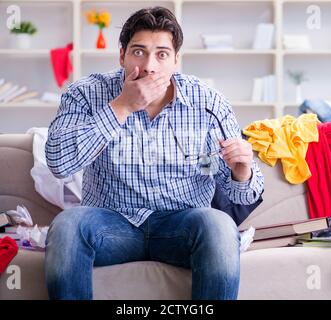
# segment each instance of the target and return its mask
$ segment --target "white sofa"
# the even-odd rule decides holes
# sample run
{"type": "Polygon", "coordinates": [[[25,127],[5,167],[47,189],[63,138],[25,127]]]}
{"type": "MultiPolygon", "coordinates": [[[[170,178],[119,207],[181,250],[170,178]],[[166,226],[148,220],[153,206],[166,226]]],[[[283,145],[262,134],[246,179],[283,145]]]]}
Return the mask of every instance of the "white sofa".
{"type": "MultiPolygon", "coordinates": [[[[331,299],[331,249],[323,248],[286,247],[251,251],[246,252],[241,255],[241,277],[239,295],[239,299],[331,299]]],[[[94,268],[93,281],[95,299],[191,299],[191,274],[190,270],[150,261],[142,261],[110,266],[94,268]]],[[[60,209],[45,201],[40,195],[35,192],[33,180],[29,174],[33,164],[32,147],[32,136],[27,134],[8,135],[3,133],[0,137],[0,209],[6,210],[15,209],[17,205],[23,205],[27,207],[32,216],[34,223],[48,226],[60,209]]],[[[291,185],[284,180],[282,170],[280,165],[273,168],[259,162],[265,177],[265,191],[263,195],[264,201],[244,222],[239,228],[243,230],[251,225],[255,227],[267,224],[277,223],[293,220],[299,220],[308,218],[305,189],[305,185],[291,185]]],[[[44,276],[44,253],[24,250],[20,250],[10,264],[18,266],[21,270],[20,281],[20,289],[8,289],[8,283],[12,274],[5,272],[0,276],[0,299],[48,299],[44,276]]]]}

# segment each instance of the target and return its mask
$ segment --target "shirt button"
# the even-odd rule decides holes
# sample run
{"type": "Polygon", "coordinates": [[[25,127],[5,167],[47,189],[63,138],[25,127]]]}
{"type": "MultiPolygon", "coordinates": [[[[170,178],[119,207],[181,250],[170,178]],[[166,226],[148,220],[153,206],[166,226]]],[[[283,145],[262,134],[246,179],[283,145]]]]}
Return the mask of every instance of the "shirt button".
{"type": "Polygon", "coordinates": [[[161,197],[159,196],[161,196],[159,187],[155,187],[153,188],[154,198],[156,198],[157,199],[161,197]]]}
{"type": "Polygon", "coordinates": [[[153,140],[157,139],[156,138],[156,132],[152,132],[151,134],[150,132],[150,138],[153,140]]]}
{"type": "Polygon", "coordinates": [[[150,154],[151,159],[155,159],[156,157],[156,152],[155,151],[151,151],[150,154]]]}

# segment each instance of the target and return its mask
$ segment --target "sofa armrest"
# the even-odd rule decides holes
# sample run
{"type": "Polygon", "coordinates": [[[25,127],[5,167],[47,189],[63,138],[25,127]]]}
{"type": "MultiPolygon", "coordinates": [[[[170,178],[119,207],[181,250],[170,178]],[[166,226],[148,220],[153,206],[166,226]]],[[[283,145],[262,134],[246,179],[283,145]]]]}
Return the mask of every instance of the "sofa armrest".
{"type": "Polygon", "coordinates": [[[61,209],[51,204],[44,199],[35,191],[34,182],[31,176],[30,171],[33,165],[33,157],[32,150],[33,136],[29,134],[0,134],[0,210],[11,210],[16,209],[17,205],[23,205],[29,210],[34,224],[43,225],[49,225],[55,216],[61,209]]]}
{"type": "Polygon", "coordinates": [[[273,168],[256,157],[255,159],[259,166],[264,176],[264,187],[263,200],[262,204],[255,209],[250,215],[240,226],[240,230],[246,230],[249,226],[258,227],[273,224],[284,223],[290,221],[309,219],[307,200],[306,187],[306,183],[293,185],[286,180],[283,172],[282,165],[279,160],[273,168]]]}

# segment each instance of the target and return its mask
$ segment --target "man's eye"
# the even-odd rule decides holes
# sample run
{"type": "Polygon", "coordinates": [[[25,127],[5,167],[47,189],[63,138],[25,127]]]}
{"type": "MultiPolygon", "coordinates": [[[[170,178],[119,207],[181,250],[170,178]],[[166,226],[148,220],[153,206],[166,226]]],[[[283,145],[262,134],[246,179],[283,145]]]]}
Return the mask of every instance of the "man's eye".
{"type": "Polygon", "coordinates": [[[159,58],[164,59],[168,57],[168,53],[166,52],[160,52],[159,54],[159,58]]]}
{"type": "Polygon", "coordinates": [[[135,56],[142,56],[143,55],[143,51],[141,50],[136,50],[133,52],[135,56]]]}

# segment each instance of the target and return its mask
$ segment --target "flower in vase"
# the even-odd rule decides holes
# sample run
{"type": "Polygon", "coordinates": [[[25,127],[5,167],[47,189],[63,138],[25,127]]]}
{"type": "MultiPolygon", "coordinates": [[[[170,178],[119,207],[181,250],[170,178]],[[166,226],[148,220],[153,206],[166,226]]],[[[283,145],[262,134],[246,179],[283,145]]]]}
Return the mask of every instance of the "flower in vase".
{"type": "Polygon", "coordinates": [[[105,11],[97,12],[96,10],[93,10],[86,12],[86,18],[88,23],[91,24],[97,25],[99,27],[99,31],[98,38],[96,43],[96,47],[99,49],[103,49],[106,47],[106,43],[103,35],[102,30],[110,25],[111,21],[111,15],[109,12],[105,11]]]}

